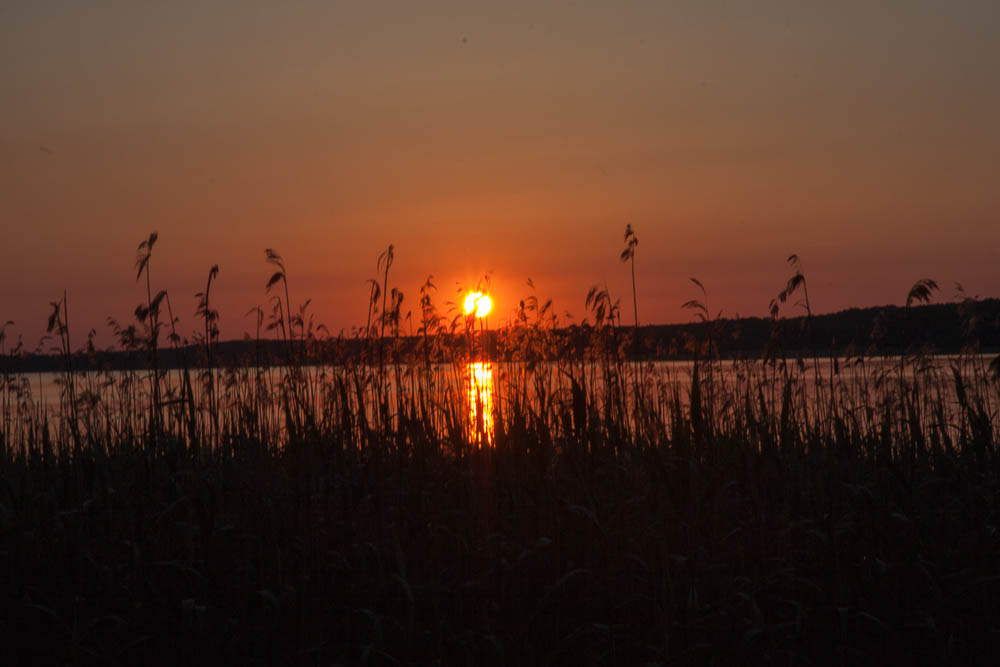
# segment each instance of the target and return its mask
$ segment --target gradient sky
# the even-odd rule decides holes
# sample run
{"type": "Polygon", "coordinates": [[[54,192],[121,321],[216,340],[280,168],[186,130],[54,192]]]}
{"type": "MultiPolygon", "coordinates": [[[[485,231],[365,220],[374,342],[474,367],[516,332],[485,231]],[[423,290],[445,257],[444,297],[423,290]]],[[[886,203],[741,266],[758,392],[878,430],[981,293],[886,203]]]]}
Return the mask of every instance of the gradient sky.
{"type": "Polygon", "coordinates": [[[762,315],[789,274],[785,257],[801,255],[815,311],[902,302],[915,279],[929,276],[943,284],[939,299],[952,299],[956,280],[972,294],[1000,297],[1000,9],[996,2],[859,1],[501,2],[95,2],[14,0],[0,4],[0,316],[33,348],[43,332],[49,303],[68,289],[75,347],[92,327],[108,345],[107,316],[126,321],[145,292],[134,280],[135,248],[154,229],[161,235],[152,262],[154,288],[168,290],[185,334],[196,329],[195,298],[212,263],[221,266],[216,291],[224,339],[254,330],[247,310],[266,303],[264,249],[272,246],[286,258],[293,301],[312,298],[315,315],[333,331],[365,323],[367,288],[378,254],[393,242],[397,255],[389,282],[406,292],[405,309],[417,310],[418,286],[433,273],[441,307],[457,289],[490,272],[501,322],[534,279],[539,294],[580,320],[588,287],[606,283],[632,321],[628,268],[618,261],[626,222],[636,229],[640,321],[660,323],[691,320],[679,304],[697,295],[687,278],[695,275],[708,287],[711,307],[728,315],[762,315]]]}

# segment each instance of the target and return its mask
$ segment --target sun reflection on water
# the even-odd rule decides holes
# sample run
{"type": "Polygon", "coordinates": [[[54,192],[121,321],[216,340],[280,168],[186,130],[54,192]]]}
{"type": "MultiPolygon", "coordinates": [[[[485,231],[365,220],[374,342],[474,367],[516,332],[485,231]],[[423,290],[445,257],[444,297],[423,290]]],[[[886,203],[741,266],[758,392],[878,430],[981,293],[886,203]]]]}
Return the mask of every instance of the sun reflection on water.
{"type": "Polygon", "coordinates": [[[468,364],[468,377],[469,435],[470,441],[481,446],[492,445],[494,437],[494,391],[493,370],[492,363],[476,362],[468,364]]]}

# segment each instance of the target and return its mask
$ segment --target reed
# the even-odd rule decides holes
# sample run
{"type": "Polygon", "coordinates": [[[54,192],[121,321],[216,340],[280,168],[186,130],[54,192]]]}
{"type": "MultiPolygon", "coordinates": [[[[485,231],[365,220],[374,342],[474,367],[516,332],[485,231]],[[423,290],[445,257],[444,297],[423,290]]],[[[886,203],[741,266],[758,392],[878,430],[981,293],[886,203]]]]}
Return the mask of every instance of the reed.
{"type": "MultiPolygon", "coordinates": [[[[700,337],[675,343],[692,361],[655,364],[636,354],[639,330],[634,286],[634,327],[621,327],[618,302],[597,286],[587,295],[588,318],[566,326],[530,286],[509,327],[478,330],[437,310],[431,276],[420,289],[418,330],[404,336],[403,292],[388,283],[394,247],[379,256],[365,328],[333,336],[290,299],[285,260],[269,249],[265,296],[281,283],[268,324],[259,306],[253,355],[234,363],[218,355],[218,320],[210,295],[219,267],[212,267],[197,300],[201,353],[171,373],[161,365],[159,306],[167,292],[154,295],[149,270],[155,234],[139,245],[138,278],[146,277],[147,299],[133,326],[110,321],[122,352],[145,357],[148,370],[82,370],[89,350],[71,350],[66,297],[54,304],[50,323],[63,363],[56,401],[36,390],[37,379],[16,369],[24,349],[5,350],[6,326],[1,328],[0,509],[7,590],[0,599],[0,619],[14,663],[421,663],[799,663],[976,662],[989,649],[1000,620],[997,555],[1000,381],[971,336],[963,353],[943,359],[917,348],[892,356],[842,350],[824,360],[780,348],[782,322],[774,312],[775,344],[763,357],[721,358],[718,342],[726,334],[701,282],[691,279],[701,296],[684,304],[703,322],[700,337]],[[469,378],[470,362],[493,362],[489,401],[469,378]],[[283,353],[267,354],[266,332],[273,330],[283,353]]],[[[777,305],[802,288],[806,313],[812,315],[798,258],[777,305]]],[[[923,279],[907,294],[907,307],[929,300],[937,284],[923,279]]],[[[173,315],[170,345],[182,349],[173,315]]]]}

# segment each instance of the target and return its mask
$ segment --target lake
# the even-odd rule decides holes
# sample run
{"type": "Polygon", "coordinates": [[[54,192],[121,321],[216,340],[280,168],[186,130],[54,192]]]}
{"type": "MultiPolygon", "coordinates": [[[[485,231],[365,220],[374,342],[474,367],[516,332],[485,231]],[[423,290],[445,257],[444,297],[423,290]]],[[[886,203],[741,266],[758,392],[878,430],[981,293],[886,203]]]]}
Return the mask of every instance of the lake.
{"type": "MultiPolygon", "coordinates": [[[[482,444],[493,443],[498,421],[518,412],[547,420],[593,418],[595,411],[605,420],[619,419],[628,426],[636,426],[643,410],[667,415],[674,405],[689,406],[695,365],[692,361],[641,362],[566,360],[541,364],[482,362],[466,364],[384,365],[381,372],[371,367],[311,366],[300,369],[280,367],[250,367],[190,371],[168,370],[160,381],[160,401],[169,419],[185,420],[184,410],[201,422],[235,424],[251,405],[261,427],[281,432],[284,406],[281,396],[294,395],[297,407],[330,427],[337,415],[354,412],[353,429],[362,424],[397,424],[403,416],[417,414],[442,433],[463,423],[467,439],[482,444]]],[[[903,357],[814,358],[766,363],[759,360],[732,360],[698,364],[698,400],[710,406],[716,419],[726,419],[726,412],[749,409],[733,403],[753,398],[751,409],[767,416],[798,405],[806,418],[830,418],[835,408],[853,411],[866,410],[866,420],[876,420],[873,410],[893,395],[909,391],[923,418],[949,423],[960,405],[958,389],[971,393],[987,415],[1000,413],[997,390],[990,388],[987,355],[903,357]]],[[[148,371],[74,372],[73,389],[78,415],[105,421],[137,420],[133,428],[140,428],[149,408],[152,385],[148,371]]],[[[68,393],[60,374],[36,373],[2,378],[0,401],[6,433],[12,421],[45,418],[55,423],[66,418],[68,393]]]]}

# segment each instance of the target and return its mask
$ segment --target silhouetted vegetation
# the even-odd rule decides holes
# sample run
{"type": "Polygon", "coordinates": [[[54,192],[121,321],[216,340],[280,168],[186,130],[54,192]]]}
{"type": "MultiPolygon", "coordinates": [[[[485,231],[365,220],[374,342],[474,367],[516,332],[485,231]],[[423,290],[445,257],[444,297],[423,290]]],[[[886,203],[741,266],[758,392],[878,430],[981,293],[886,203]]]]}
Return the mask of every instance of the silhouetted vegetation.
{"type": "MultiPolygon", "coordinates": [[[[290,294],[286,260],[268,248],[270,308],[257,308],[256,336],[239,343],[218,342],[219,315],[210,299],[217,266],[196,298],[200,332],[185,346],[166,291],[154,292],[149,271],[155,233],[138,248],[137,268],[148,292],[131,325],[110,321],[120,347],[104,358],[92,345],[72,351],[66,296],[54,304],[50,322],[58,396],[41,396],[21,346],[8,350],[5,325],[0,331],[0,524],[4,578],[0,622],[9,664],[888,664],[989,662],[1000,622],[1000,458],[997,451],[1000,365],[982,354],[997,345],[998,302],[964,298],[955,304],[925,305],[938,285],[918,280],[902,308],[853,310],[833,315],[783,319],[780,310],[807,283],[798,260],[768,319],[724,320],[709,309],[707,290],[686,305],[700,321],[684,327],[621,326],[619,307],[605,287],[590,290],[584,323],[563,327],[549,303],[527,294],[510,326],[489,333],[463,312],[439,312],[430,277],[420,291],[418,322],[403,310],[404,293],[388,285],[395,248],[381,254],[370,286],[368,322],[349,337],[331,337],[290,294]],[[494,362],[489,401],[470,382],[470,362],[494,362]],[[166,305],[170,345],[161,345],[166,305]]],[[[627,228],[624,259],[634,268],[634,232],[627,228]]]]}
{"type": "MultiPolygon", "coordinates": [[[[701,312],[696,312],[697,323],[638,326],[634,344],[624,351],[629,360],[665,361],[694,359],[691,340],[706,340],[711,330],[718,332],[715,348],[719,358],[731,360],[761,356],[776,344],[787,357],[838,355],[895,356],[914,346],[936,354],[956,355],[975,349],[988,354],[1000,353],[1000,299],[977,300],[970,318],[969,306],[962,303],[943,303],[918,306],[910,310],[897,306],[857,308],[811,317],[811,342],[806,338],[806,316],[792,317],[778,321],[761,317],[719,318],[712,326],[701,312]]],[[[218,340],[218,327],[213,323],[211,351],[202,344],[187,343],[159,350],[158,361],[165,368],[175,369],[187,366],[201,368],[240,365],[259,352],[276,364],[291,360],[285,341],[273,339],[218,340]]],[[[149,367],[147,356],[126,348],[75,351],[70,357],[73,370],[145,370],[149,367]]],[[[367,338],[339,336],[310,339],[300,361],[308,366],[359,356],[370,342],[367,338]]],[[[426,335],[399,335],[396,344],[400,355],[407,357],[419,350],[434,354],[430,361],[446,364],[452,357],[452,350],[468,345],[465,334],[439,333],[437,346],[427,346],[426,335]]],[[[0,357],[0,369],[10,373],[58,373],[67,367],[65,355],[37,352],[0,357]]],[[[581,354],[589,347],[593,325],[559,326],[550,335],[561,340],[556,349],[571,348],[581,354]]],[[[509,361],[516,357],[515,351],[500,345],[501,331],[488,330],[476,335],[495,361],[509,361]]],[[[691,299],[689,308],[701,302],[691,299]]]]}

